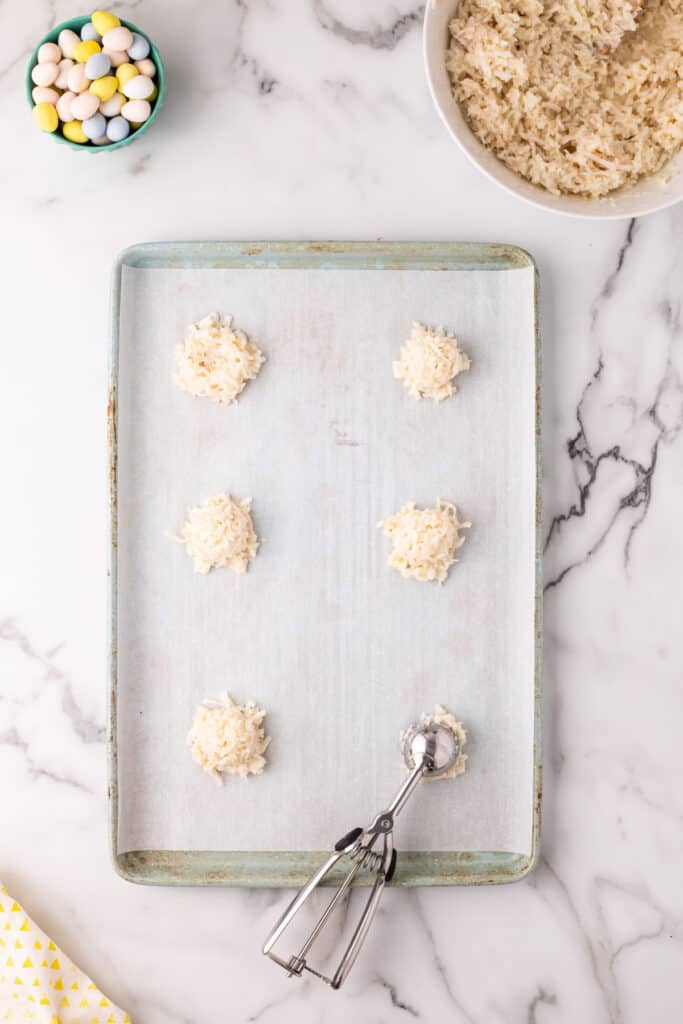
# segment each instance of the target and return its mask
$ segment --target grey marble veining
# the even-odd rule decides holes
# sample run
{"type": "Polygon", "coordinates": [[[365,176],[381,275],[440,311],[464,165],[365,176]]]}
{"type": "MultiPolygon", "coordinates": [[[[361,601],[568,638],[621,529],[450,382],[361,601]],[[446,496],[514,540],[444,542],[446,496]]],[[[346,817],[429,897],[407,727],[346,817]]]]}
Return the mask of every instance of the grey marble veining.
{"type": "Polygon", "coordinates": [[[421,65],[420,9],[409,0],[248,0],[166,5],[157,0],[113,5],[155,37],[168,65],[168,103],[148,136],[116,154],[75,155],[39,136],[24,104],[24,64],[36,38],[52,24],[77,12],[61,0],[0,7],[0,107],[7,144],[0,169],[0,214],[3,227],[3,337],[0,403],[3,478],[0,593],[0,875],[38,920],[139,1024],[226,1022],[438,1022],[490,1024],[673,1024],[683,1016],[683,808],[679,770],[682,672],[680,509],[683,501],[683,338],[681,327],[683,210],[678,208],[629,224],[560,220],[524,206],[481,178],[449,141],[430,104],[421,65]],[[105,765],[105,389],[108,339],[107,302],[111,263],[118,250],[135,241],[169,238],[379,238],[506,240],[530,249],[540,266],[544,346],[545,598],[545,779],[543,856],[537,872],[517,885],[495,889],[389,892],[370,940],[344,991],[331,994],[314,979],[288,981],[257,952],[287,894],[270,892],[156,890],[132,887],[116,878],[107,857],[105,765]]]}

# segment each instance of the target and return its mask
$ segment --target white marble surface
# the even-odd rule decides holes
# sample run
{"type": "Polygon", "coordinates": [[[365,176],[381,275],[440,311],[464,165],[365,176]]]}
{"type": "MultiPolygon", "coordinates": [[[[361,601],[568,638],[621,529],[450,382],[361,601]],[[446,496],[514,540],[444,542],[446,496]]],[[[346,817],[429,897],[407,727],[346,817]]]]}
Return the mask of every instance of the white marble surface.
{"type": "Polygon", "coordinates": [[[2,488],[0,603],[0,876],[47,930],[141,1024],[262,1021],[391,1022],[409,1019],[496,1024],[672,1024],[683,1016],[683,809],[680,780],[682,673],[680,505],[683,498],[683,334],[681,328],[683,207],[631,224],[570,222],[527,208],[480,178],[449,141],[430,105],[421,66],[419,9],[406,0],[244,0],[166,5],[157,0],[114,5],[157,39],[170,73],[167,105],[149,136],[117,154],[76,155],[38,135],[28,115],[23,90],[24,64],[37,36],[75,11],[62,0],[0,6],[0,107],[5,141],[0,169],[3,328],[0,385],[2,488]],[[541,866],[527,881],[503,889],[389,892],[366,950],[344,990],[334,994],[314,980],[288,980],[259,954],[259,944],[284,901],[284,893],[142,889],[119,880],[108,863],[105,792],[105,398],[108,340],[107,299],[112,259],[128,243],[151,239],[376,238],[514,241],[532,251],[542,278],[545,386],[546,700],[544,833],[541,866]]]}

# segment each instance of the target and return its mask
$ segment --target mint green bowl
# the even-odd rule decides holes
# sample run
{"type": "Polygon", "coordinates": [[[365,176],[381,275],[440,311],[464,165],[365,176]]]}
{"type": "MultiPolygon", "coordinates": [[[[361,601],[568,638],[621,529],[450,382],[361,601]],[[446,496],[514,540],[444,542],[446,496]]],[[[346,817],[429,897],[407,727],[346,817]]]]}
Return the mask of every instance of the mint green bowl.
{"type": "MultiPolygon", "coordinates": [[[[53,140],[74,150],[94,153],[107,152],[127,146],[143,135],[155,120],[162,105],[165,92],[165,75],[163,63],[157,50],[147,35],[131,23],[121,19],[121,24],[148,40],[150,47],[149,57],[155,62],[157,70],[155,81],[158,90],[158,94],[153,104],[150,116],[139,128],[133,130],[125,139],[105,145],[95,146],[91,143],[74,143],[64,137],[61,132],[61,124],[55,132],[42,134],[50,136],[53,140]]],[[[30,58],[26,76],[26,92],[29,105],[33,108],[32,90],[34,86],[30,74],[37,63],[37,54],[41,45],[46,42],[56,42],[61,31],[68,28],[80,36],[81,27],[90,20],[90,16],[79,16],[66,21],[56,26],[40,40],[30,58]]],[[[36,131],[40,130],[35,126],[36,131]]]]}

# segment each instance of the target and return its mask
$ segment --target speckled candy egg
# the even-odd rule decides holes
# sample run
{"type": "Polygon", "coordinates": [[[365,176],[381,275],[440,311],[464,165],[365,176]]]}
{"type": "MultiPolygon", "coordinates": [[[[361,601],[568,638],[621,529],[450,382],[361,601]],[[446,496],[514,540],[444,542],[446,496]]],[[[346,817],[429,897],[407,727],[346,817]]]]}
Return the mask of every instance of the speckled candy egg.
{"type": "Polygon", "coordinates": [[[124,118],[133,124],[137,125],[143,123],[150,116],[151,108],[149,102],[143,99],[136,99],[128,101],[122,108],[121,113],[124,118]]]}
{"type": "Polygon", "coordinates": [[[68,122],[74,119],[72,112],[72,103],[76,98],[76,94],[70,91],[66,91],[58,98],[56,107],[59,118],[62,122],[68,122]]]}
{"type": "Polygon", "coordinates": [[[101,37],[94,25],[90,22],[87,22],[82,26],[80,35],[82,41],[89,41],[94,40],[99,43],[101,41],[101,37]]]}
{"type": "Polygon", "coordinates": [[[139,70],[132,64],[127,62],[116,68],[116,76],[118,80],[120,89],[122,89],[123,85],[132,78],[139,75],[139,70]]]}
{"type": "Polygon", "coordinates": [[[131,61],[135,61],[144,59],[148,57],[150,50],[150,46],[148,42],[143,36],[138,33],[132,33],[132,43],[126,48],[131,61]]]}
{"type": "Polygon", "coordinates": [[[101,103],[111,99],[117,91],[118,84],[117,79],[113,76],[105,76],[93,81],[88,91],[99,98],[101,103]]]}
{"type": "Polygon", "coordinates": [[[101,51],[101,45],[95,40],[84,40],[75,45],[73,52],[73,58],[78,62],[82,64],[86,64],[90,57],[101,51]]]}
{"type": "Polygon", "coordinates": [[[58,126],[59,120],[55,106],[50,103],[37,103],[32,112],[33,118],[40,129],[46,132],[54,132],[58,126]]]}
{"type": "Polygon", "coordinates": [[[56,88],[63,90],[67,89],[68,85],[68,76],[69,72],[75,65],[74,61],[69,58],[63,58],[58,64],[58,71],[59,73],[55,83],[56,88]]]}
{"type": "Polygon", "coordinates": [[[59,74],[57,64],[53,62],[38,63],[32,70],[31,74],[31,78],[35,85],[43,87],[48,87],[54,84],[59,74]]]}
{"type": "Polygon", "coordinates": [[[38,63],[53,63],[57,64],[62,58],[62,53],[60,47],[56,44],[52,42],[46,42],[39,47],[37,57],[38,63]]]}
{"type": "Polygon", "coordinates": [[[99,139],[106,134],[106,119],[102,114],[98,113],[82,121],[82,129],[87,138],[91,140],[99,139]]]}
{"type": "Polygon", "coordinates": [[[125,83],[121,90],[126,97],[133,100],[147,100],[154,90],[154,84],[151,78],[141,75],[137,75],[125,83]]]}
{"type": "Polygon", "coordinates": [[[98,52],[90,57],[85,65],[85,71],[86,77],[92,81],[107,76],[111,68],[111,62],[109,57],[102,52],[98,52]]]}
{"type": "Polygon", "coordinates": [[[120,92],[115,92],[110,98],[100,103],[100,112],[104,115],[109,118],[115,117],[119,115],[126,99],[120,92]]]}
{"type": "MultiPolygon", "coordinates": [[[[72,102],[71,106],[72,118],[80,121],[84,121],[89,118],[92,118],[98,111],[100,102],[98,97],[88,91],[86,91],[77,96],[72,102]]],[[[98,132],[99,136],[104,132],[98,132]]]]}
{"type": "Polygon", "coordinates": [[[145,75],[148,77],[153,78],[156,74],[156,66],[151,58],[146,58],[141,60],[135,61],[135,66],[141,75],[145,75]]]}
{"type": "Polygon", "coordinates": [[[90,84],[90,80],[86,76],[84,66],[79,63],[74,65],[69,71],[67,77],[67,85],[69,90],[77,94],[87,90],[90,84]]]}
{"type": "Polygon", "coordinates": [[[49,103],[53,105],[56,105],[59,99],[60,94],[55,88],[36,86],[32,90],[32,99],[35,104],[42,103],[49,103]]]}
{"type": "Polygon", "coordinates": [[[59,33],[58,40],[58,44],[64,57],[68,58],[72,58],[74,48],[80,41],[79,37],[76,33],[69,29],[64,29],[59,33]]]}
{"type": "Polygon", "coordinates": [[[62,130],[63,136],[72,142],[83,144],[87,142],[88,138],[84,132],[80,121],[76,120],[73,120],[63,125],[62,130]]]}
{"type": "Polygon", "coordinates": [[[113,29],[120,26],[120,20],[116,15],[109,11],[99,10],[95,10],[91,16],[91,21],[98,33],[102,36],[113,29]]]}
{"type": "Polygon", "coordinates": [[[112,68],[117,68],[123,64],[128,62],[128,54],[124,51],[115,51],[104,47],[102,52],[107,54],[111,61],[112,68]]]}
{"type": "Polygon", "coordinates": [[[108,139],[112,142],[117,142],[121,141],[127,137],[130,131],[130,123],[122,116],[115,116],[108,122],[106,131],[108,139]]]}
{"type": "Polygon", "coordinates": [[[131,31],[124,26],[118,26],[105,34],[102,40],[103,46],[109,49],[117,51],[128,51],[129,48],[133,41],[133,35],[131,31]]]}

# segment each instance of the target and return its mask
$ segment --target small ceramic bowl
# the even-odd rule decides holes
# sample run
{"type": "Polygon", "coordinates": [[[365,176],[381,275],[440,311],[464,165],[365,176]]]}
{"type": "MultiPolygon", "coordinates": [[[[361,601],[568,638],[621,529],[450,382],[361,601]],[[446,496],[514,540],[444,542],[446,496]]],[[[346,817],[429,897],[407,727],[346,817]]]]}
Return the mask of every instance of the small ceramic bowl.
{"type": "MultiPolygon", "coordinates": [[[[59,127],[52,133],[45,132],[41,134],[50,136],[53,140],[74,150],[92,153],[108,152],[127,146],[143,135],[155,120],[162,105],[165,92],[165,72],[159,53],[148,36],[130,22],[121,19],[121,24],[136,33],[144,37],[150,44],[150,57],[156,66],[157,72],[154,80],[158,90],[158,94],[152,105],[151,113],[148,119],[124,139],[120,141],[98,146],[84,143],[76,143],[64,138],[59,127]]],[[[37,63],[37,56],[40,46],[46,42],[56,42],[61,31],[65,29],[70,29],[80,36],[81,27],[90,20],[90,16],[79,16],[66,21],[56,26],[42,38],[31,55],[26,74],[26,92],[29,105],[33,108],[32,90],[34,86],[30,74],[37,63]]]]}
{"type": "Polygon", "coordinates": [[[442,0],[435,4],[428,2],[426,7],[423,38],[424,59],[429,88],[436,108],[451,135],[474,165],[488,177],[509,192],[537,207],[571,217],[609,220],[631,218],[660,210],[683,200],[683,152],[679,152],[665,169],[669,180],[665,183],[655,177],[645,178],[628,187],[620,189],[601,199],[592,199],[575,196],[556,196],[529,182],[504,165],[495,155],[482,145],[471,130],[459,105],[453,96],[445,61],[449,42],[448,26],[456,11],[458,0],[442,0]]]}

